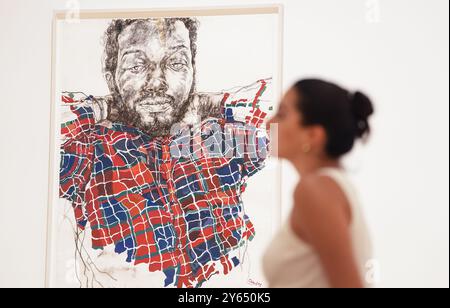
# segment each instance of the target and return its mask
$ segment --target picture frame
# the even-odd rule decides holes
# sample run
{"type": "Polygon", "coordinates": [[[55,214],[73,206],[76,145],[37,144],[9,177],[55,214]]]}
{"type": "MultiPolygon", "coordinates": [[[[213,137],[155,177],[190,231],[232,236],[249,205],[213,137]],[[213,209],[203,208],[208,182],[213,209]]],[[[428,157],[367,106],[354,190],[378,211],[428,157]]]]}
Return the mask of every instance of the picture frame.
{"type": "MultiPolygon", "coordinates": [[[[50,145],[49,162],[51,167],[49,173],[46,261],[45,282],[45,287],[57,287],[61,286],[55,279],[55,272],[58,272],[55,263],[59,249],[55,236],[58,232],[58,215],[56,211],[59,201],[59,181],[58,170],[60,166],[60,143],[61,134],[60,129],[61,117],[59,105],[59,98],[62,90],[60,78],[62,74],[60,69],[62,57],[60,47],[61,25],[71,13],[67,11],[55,11],[53,16],[52,33],[52,71],[51,102],[50,145]]],[[[80,10],[76,15],[82,23],[89,20],[134,19],[150,18],[205,17],[260,16],[273,15],[276,27],[273,34],[273,77],[273,94],[274,100],[281,96],[282,80],[283,5],[259,5],[257,6],[209,7],[189,8],[159,8],[116,10],[80,10]]],[[[271,193],[276,201],[269,215],[272,222],[268,233],[273,235],[281,223],[281,165],[274,157],[273,184],[271,193]]],[[[250,277],[241,286],[260,287],[265,285],[258,279],[250,277]]],[[[59,273],[63,270],[71,272],[69,268],[72,263],[63,263],[65,269],[60,268],[59,273]]],[[[262,256],[259,253],[258,258],[262,256]]],[[[61,275],[70,275],[66,273],[61,275]]]]}

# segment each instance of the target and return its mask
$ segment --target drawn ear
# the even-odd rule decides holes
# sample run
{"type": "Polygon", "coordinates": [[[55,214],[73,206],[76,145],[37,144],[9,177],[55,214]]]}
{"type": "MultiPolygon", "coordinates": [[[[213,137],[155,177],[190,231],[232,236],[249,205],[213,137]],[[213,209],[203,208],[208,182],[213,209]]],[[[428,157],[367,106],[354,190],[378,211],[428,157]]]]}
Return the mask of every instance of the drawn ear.
{"type": "Polygon", "coordinates": [[[112,73],[110,72],[106,72],[104,76],[107,83],[109,89],[111,93],[114,93],[116,90],[116,86],[114,77],[112,73]]]}

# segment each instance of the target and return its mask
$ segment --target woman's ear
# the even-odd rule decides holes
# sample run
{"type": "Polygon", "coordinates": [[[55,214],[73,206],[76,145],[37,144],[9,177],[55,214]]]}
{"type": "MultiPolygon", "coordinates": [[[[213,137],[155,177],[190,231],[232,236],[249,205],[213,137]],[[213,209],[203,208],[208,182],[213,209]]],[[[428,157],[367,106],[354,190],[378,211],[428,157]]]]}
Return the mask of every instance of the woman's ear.
{"type": "Polygon", "coordinates": [[[327,140],[327,135],[326,131],[324,127],[320,125],[313,125],[309,127],[308,132],[308,137],[310,141],[310,143],[313,149],[317,151],[322,151],[324,148],[326,144],[327,140]]]}

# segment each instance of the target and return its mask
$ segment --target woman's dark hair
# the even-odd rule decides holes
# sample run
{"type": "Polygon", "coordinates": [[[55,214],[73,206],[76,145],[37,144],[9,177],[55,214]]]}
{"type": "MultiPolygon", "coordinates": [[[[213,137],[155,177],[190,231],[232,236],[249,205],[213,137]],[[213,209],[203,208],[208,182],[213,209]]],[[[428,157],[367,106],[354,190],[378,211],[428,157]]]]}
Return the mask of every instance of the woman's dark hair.
{"type": "Polygon", "coordinates": [[[327,141],[325,149],[327,155],[333,158],[338,158],[351,150],[356,139],[365,137],[369,134],[370,130],[368,119],[374,112],[372,103],[368,97],[359,91],[352,93],[332,83],[316,79],[306,79],[297,82],[293,87],[299,95],[299,100],[297,105],[302,115],[303,120],[302,124],[306,126],[313,125],[319,125],[325,128],[327,136],[327,141]]]}

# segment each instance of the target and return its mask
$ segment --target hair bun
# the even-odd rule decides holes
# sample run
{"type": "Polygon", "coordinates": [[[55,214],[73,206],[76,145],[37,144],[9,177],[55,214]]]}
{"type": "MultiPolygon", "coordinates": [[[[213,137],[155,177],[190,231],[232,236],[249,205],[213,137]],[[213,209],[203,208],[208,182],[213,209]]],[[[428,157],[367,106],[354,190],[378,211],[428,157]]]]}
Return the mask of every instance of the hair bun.
{"type": "Polygon", "coordinates": [[[370,130],[368,119],[374,112],[373,105],[370,99],[364,94],[358,91],[357,91],[351,96],[350,101],[352,112],[355,118],[356,128],[356,135],[361,138],[368,134],[370,130]]]}

